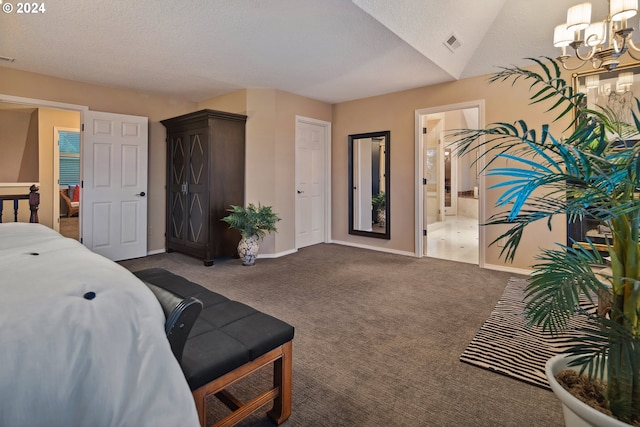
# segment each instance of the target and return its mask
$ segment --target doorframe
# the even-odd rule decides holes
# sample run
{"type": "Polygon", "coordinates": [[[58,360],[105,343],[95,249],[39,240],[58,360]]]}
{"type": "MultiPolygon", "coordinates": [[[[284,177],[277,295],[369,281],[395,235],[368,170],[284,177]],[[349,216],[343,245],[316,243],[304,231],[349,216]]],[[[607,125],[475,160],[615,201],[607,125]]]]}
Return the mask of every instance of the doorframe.
{"type": "MultiPolygon", "coordinates": [[[[332,238],[331,227],[332,223],[331,218],[331,140],[331,122],[311,118],[299,115],[295,115],[294,143],[294,180],[293,187],[295,191],[297,173],[297,160],[296,156],[298,137],[298,124],[303,123],[311,124],[321,126],[325,129],[324,152],[324,160],[323,158],[324,169],[324,243],[332,243],[332,238]]],[[[294,242],[295,250],[298,250],[297,233],[297,204],[294,199],[294,242]]]]}
{"type": "MultiPolygon", "coordinates": [[[[80,113],[80,127],[84,122],[84,112],[89,110],[89,106],[75,104],[63,103],[54,101],[39,99],[13,96],[0,93],[0,102],[10,103],[28,106],[36,108],[47,108],[71,111],[80,113]]],[[[56,223],[59,231],[59,218],[56,218],[56,212],[59,217],[59,197],[56,197],[59,191],[58,177],[54,173],[51,178],[52,186],[46,190],[52,192],[52,223],[55,229],[56,223]]],[[[83,145],[83,136],[81,131],[81,152],[83,145]]],[[[82,177],[82,161],[81,163],[81,179],[82,177]]],[[[44,181],[39,176],[39,182],[44,181]]],[[[81,228],[79,231],[79,237],[81,237],[81,228]]],[[[55,173],[55,164],[52,169],[55,173]]],[[[53,147],[54,151],[57,147],[53,147]]]]}
{"type": "MultiPolygon", "coordinates": [[[[59,132],[63,131],[70,132],[76,132],[80,134],[80,138],[82,142],[82,134],[81,130],[82,124],[80,124],[80,128],[71,128],[54,126],[53,133],[53,139],[54,143],[53,150],[53,196],[54,202],[52,208],[53,208],[54,230],[60,232],[60,203],[55,203],[56,199],[55,195],[59,192],[59,169],[60,155],[59,136],[59,132]]],[[[82,148],[81,146],[80,159],[80,165],[82,165],[82,148]]],[[[78,237],[82,235],[79,223],[78,237]]]]}
{"type": "MultiPolygon", "coordinates": [[[[422,159],[423,145],[423,141],[421,125],[423,116],[440,113],[471,108],[478,108],[478,127],[482,129],[485,125],[485,103],[484,99],[421,109],[415,109],[415,223],[415,256],[420,258],[425,256],[423,248],[423,234],[422,230],[426,229],[424,224],[423,191],[422,177],[424,172],[422,159]]],[[[479,188],[480,188],[478,212],[478,220],[479,224],[484,224],[486,216],[484,190],[486,187],[484,174],[479,173],[479,188]]],[[[484,227],[479,227],[479,253],[478,259],[480,268],[484,268],[485,262],[485,243],[486,239],[484,227]]],[[[484,156],[485,148],[481,146],[478,153],[477,170],[479,171],[483,169],[485,162],[484,156]]]]}

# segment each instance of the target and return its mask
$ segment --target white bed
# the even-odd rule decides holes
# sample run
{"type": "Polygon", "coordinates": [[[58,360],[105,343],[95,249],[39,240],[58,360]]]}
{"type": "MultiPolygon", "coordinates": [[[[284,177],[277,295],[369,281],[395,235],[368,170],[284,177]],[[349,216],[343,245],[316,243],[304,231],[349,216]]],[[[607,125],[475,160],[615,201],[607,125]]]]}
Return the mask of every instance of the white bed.
{"type": "Polygon", "coordinates": [[[140,281],[123,267],[90,251],[75,240],[65,238],[41,224],[0,223],[0,427],[43,426],[199,426],[192,396],[178,363],[172,353],[164,331],[164,316],[161,308],[151,291],[140,281]]]}

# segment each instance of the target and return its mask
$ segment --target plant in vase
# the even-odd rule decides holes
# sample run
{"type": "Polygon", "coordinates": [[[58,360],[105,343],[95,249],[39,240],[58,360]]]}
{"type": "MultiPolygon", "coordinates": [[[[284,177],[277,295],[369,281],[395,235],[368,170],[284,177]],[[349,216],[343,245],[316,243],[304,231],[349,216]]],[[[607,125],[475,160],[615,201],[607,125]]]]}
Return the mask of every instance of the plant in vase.
{"type": "MultiPolygon", "coordinates": [[[[560,135],[553,135],[549,124],[542,125],[539,130],[529,128],[523,119],[514,123],[492,123],[484,129],[466,129],[455,131],[457,154],[462,155],[480,147],[486,148],[483,156],[487,161],[483,171],[487,176],[500,177],[502,181],[492,187],[502,189],[495,205],[503,210],[489,218],[487,225],[509,226],[507,230],[492,242],[506,241],[500,255],[509,262],[513,260],[525,228],[534,222],[545,221],[551,230],[551,217],[565,215],[569,223],[590,219],[609,228],[610,233],[601,247],[591,241],[562,243],[551,249],[543,249],[537,258],[526,292],[526,315],[530,323],[553,333],[563,332],[572,316],[585,316],[587,326],[581,329],[584,338],[574,338],[566,353],[570,366],[578,367],[591,378],[606,380],[606,402],[614,416],[626,422],[640,421],[640,252],[638,228],[640,224],[640,145],[627,142],[640,133],[640,120],[634,113],[634,123],[623,123],[610,108],[587,109],[583,93],[576,92],[563,78],[557,62],[546,57],[546,60],[533,59],[541,71],[513,67],[504,68],[491,78],[491,82],[526,81],[529,85],[531,103],[549,102],[554,122],[564,117],[571,123],[560,135]],[[609,308],[595,313],[577,310],[581,293],[595,305],[599,302],[609,308]],[[610,270],[597,270],[606,263],[597,249],[604,251],[610,259],[610,270]],[[496,165],[498,159],[510,162],[506,166],[496,165]]],[[[633,104],[640,108],[640,101],[633,104]]]]}
{"type": "Polygon", "coordinates": [[[372,198],[372,204],[374,209],[376,213],[376,217],[379,227],[386,227],[386,197],[385,192],[380,192],[372,198]]]}
{"type": "Polygon", "coordinates": [[[244,265],[248,266],[254,265],[259,249],[259,242],[266,234],[277,231],[275,224],[281,219],[272,210],[272,206],[261,206],[259,203],[257,207],[251,203],[246,207],[232,205],[228,210],[231,214],[221,219],[229,224],[229,227],[240,231],[241,239],[238,245],[238,254],[244,265]]]}

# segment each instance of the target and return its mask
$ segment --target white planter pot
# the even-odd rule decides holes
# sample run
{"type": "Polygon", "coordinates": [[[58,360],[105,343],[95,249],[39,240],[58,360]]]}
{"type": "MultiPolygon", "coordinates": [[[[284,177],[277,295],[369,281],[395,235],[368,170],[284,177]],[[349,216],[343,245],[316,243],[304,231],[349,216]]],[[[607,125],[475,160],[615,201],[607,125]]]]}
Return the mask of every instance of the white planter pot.
{"type": "Polygon", "coordinates": [[[241,239],[238,245],[237,249],[239,257],[242,261],[243,265],[248,266],[254,265],[256,260],[259,249],[259,239],[257,235],[253,235],[245,239],[246,238],[241,239]]]}
{"type": "Polygon", "coordinates": [[[556,374],[566,369],[572,369],[578,371],[579,369],[567,366],[572,359],[564,355],[557,355],[548,360],[545,367],[545,371],[547,378],[554,393],[561,400],[566,427],[583,427],[602,426],[629,427],[630,425],[608,416],[584,403],[565,390],[559,382],[555,379],[556,374]]]}

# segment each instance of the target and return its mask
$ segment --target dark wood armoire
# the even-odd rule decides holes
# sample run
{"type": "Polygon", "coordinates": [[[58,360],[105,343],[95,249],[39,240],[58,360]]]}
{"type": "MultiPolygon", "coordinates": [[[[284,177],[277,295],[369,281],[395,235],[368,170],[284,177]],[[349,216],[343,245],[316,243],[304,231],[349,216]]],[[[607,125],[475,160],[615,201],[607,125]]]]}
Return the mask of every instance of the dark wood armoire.
{"type": "Polygon", "coordinates": [[[203,259],[205,265],[212,266],[215,258],[235,256],[240,235],[237,230],[229,229],[228,224],[220,220],[228,214],[230,204],[244,206],[245,166],[245,130],[246,116],[214,110],[203,110],[160,121],[167,128],[166,245],[168,252],[177,251],[203,259]]]}

